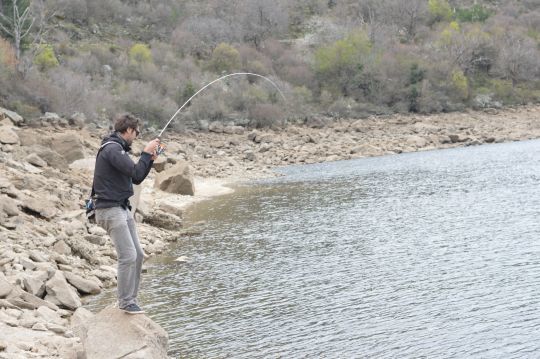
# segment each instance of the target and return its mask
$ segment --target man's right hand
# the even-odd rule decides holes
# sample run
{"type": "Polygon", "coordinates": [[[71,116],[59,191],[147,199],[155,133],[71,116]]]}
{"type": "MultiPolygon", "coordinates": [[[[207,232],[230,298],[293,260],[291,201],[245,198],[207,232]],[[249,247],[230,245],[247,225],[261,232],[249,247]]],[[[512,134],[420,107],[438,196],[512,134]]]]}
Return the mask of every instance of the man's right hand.
{"type": "Polygon", "coordinates": [[[155,160],[157,157],[157,148],[160,142],[160,140],[161,139],[157,138],[148,143],[144,148],[143,151],[152,155],[152,160],[155,160]]]}

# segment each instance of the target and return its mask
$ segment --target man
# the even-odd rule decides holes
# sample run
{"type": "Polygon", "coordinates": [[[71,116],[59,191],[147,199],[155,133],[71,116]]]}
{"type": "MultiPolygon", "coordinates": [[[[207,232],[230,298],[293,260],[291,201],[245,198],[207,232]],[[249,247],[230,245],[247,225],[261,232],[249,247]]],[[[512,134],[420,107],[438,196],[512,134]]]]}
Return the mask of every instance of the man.
{"type": "Polygon", "coordinates": [[[140,133],[140,123],[139,119],[130,114],[124,114],[117,117],[114,126],[115,132],[103,139],[102,145],[97,155],[94,176],[94,187],[96,203],[96,222],[107,231],[114,244],[118,259],[118,268],[117,279],[119,308],[130,314],[145,313],[138,305],[137,298],[144,254],[140,245],[133,216],[130,210],[129,198],[133,195],[133,184],[141,184],[148,174],[157,155],[157,148],[159,144],[159,139],[154,139],[145,146],[138,162],[134,163],[127,153],[131,150],[131,145],[140,133]]]}

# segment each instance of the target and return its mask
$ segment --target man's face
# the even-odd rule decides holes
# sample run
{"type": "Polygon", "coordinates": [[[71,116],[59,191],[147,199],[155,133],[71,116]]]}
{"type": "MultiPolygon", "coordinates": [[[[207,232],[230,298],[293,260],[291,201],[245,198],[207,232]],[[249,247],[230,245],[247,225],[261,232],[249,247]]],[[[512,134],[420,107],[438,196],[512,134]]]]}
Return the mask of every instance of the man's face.
{"type": "Polygon", "coordinates": [[[127,128],[125,139],[128,143],[130,146],[133,142],[138,136],[140,132],[141,131],[137,128],[127,128]]]}

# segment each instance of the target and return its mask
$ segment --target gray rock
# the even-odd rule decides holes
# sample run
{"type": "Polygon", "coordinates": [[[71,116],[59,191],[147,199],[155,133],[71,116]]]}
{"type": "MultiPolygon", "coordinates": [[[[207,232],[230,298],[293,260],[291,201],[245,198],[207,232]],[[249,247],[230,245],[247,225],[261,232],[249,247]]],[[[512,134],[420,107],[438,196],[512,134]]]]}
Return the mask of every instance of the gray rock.
{"type": "Polygon", "coordinates": [[[31,328],[37,323],[41,321],[35,316],[34,311],[24,311],[20,318],[19,319],[19,325],[26,328],[31,328]]]}
{"type": "Polygon", "coordinates": [[[125,357],[134,358],[142,358],[167,359],[168,339],[168,335],[166,331],[145,315],[130,316],[115,308],[109,308],[102,311],[89,320],[87,324],[83,327],[80,336],[88,359],[104,359],[125,357]]]}
{"type": "Polygon", "coordinates": [[[0,299],[0,309],[2,308],[11,309],[15,309],[18,308],[7,300],[3,299],[0,299]]]}
{"type": "Polygon", "coordinates": [[[0,195],[0,213],[3,209],[3,212],[10,216],[10,217],[19,215],[20,213],[19,208],[18,210],[17,202],[9,197],[4,195],[0,195]]]}
{"type": "Polygon", "coordinates": [[[40,199],[30,198],[26,198],[21,205],[23,209],[29,210],[30,212],[40,216],[46,219],[51,219],[57,214],[57,210],[47,201],[40,199]]]}
{"type": "Polygon", "coordinates": [[[83,307],[80,307],[75,311],[71,317],[71,320],[70,325],[75,335],[80,336],[81,331],[83,326],[92,318],[94,317],[94,314],[88,310],[83,307]]]}
{"type": "Polygon", "coordinates": [[[240,135],[244,134],[245,129],[243,127],[239,126],[234,126],[227,126],[223,128],[223,132],[227,134],[235,134],[240,135]]]}
{"type": "Polygon", "coordinates": [[[159,156],[154,162],[153,164],[153,168],[159,173],[164,171],[167,163],[167,158],[163,156],[159,156]]]}
{"type": "Polygon", "coordinates": [[[58,153],[65,158],[68,163],[72,163],[73,162],[84,158],[84,146],[82,141],[79,136],[72,134],[65,134],[67,135],[62,135],[52,140],[52,150],[58,153]]]}
{"type": "Polygon", "coordinates": [[[47,166],[47,162],[45,161],[35,153],[31,153],[33,154],[28,155],[25,160],[31,164],[38,167],[45,167],[47,166]]]}
{"type": "Polygon", "coordinates": [[[248,137],[247,135],[248,140],[255,142],[258,134],[258,133],[254,131],[250,133],[249,132],[248,137]]]}
{"type": "Polygon", "coordinates": [[[94,235],[91,234],[89,235],[84,236],[85,240],[95,245],[101,246],[105,244],[106,242],[106,238],[105,240],[104,236],[94,235]]]}
{"type": "Polygon", "coordinates": [[[23,280],[24,287],[26,291],[36,296],[37,297],[42,298],[45,292],[45,280],[42,280],[41,278],[29,276],[25,276],[23,280]]]}
{"type": "Polygon", "coordinates": [[[209,122],[206,120],[199,120],[198,122],[198,126],[201,131],[205,131],[205,132],[209,130],[209,122]]]}
{"type": "Polygon", "coordinates": [[[11,292],[13,288],[13,287],[7,280],[4,274],[0,271],[0,298],[4,298],[8,296],[11,292]]]}
{"type": "Polygon", "coordinates": [[[412,135],[407,137],[406,142],[411,145],[417,148],[421,148],[426,146],[427,144],[427,140],[422,137],[414,135],[412,135]]]}
{"type": "Polygon", "coordinates": [[[52,124],[56,124],[60,121],[61,117],[57,114],[55,113],[47,112],[42,116],[41,115],[40,120],[44,122],[48,122],[52,124]]]}
{"type": "Polygon", "coordinates": [[[100,264],[99,258],[95,254],[97,247],[89,242],[78,239],[71,237],[66,237],[65,240],[67,244],[71,247],[72,253],[78,255],[82,258],[87,260],[90,264],[100,264]]]}
{"type": "Polygon", "coordinates": [[[19,262],[23,267],[24,269],[33,271],[36,267],[36,266],[32,260],[22,257],[19,258],[19,262]]]}
{"type": "Polygon", "coordinates": [[[209,124],[208,129],[211,132],[218,133],[222,133],[224,132],[224,128],[223,123],[222,123],[218,121],[214,121],[209,124]]]}
{"type": "Polygon", "coordinates": [[[93,235],[99,236],[103,236],[107,235],[107,231],[101,227],[99,226],[91,226],[88,228],[88,232],[93,235]]]}
{"type": "Polygon", "coordinates": [[[53,251],[61,255],[70,255],[71,253],[71,247],[68,246],[65,241],[61,240],[60,240],[56,242],[53,247],[53,251]]]}
{"type": "Polygon", "coordinates": [[[19,144],[20,141],[18,136],[16,132],[9,126],[1,126],[0,129],[0,143],[5,144],[13,144],[11,145],[19,144]]]}
{"type": "Polygon", "coordinates": [[[73,287],[67,282],[65,277],[61,271],[57,271],[52,278],[46,282],[46,289],[47,295],[45,299],[57,305],[61,306],[65,308],[74,310],[82,305],[79,297],[77,293],[73,287]]]}
{"type": "Polygon", "coordinates": [[[47,331],[47,327],[44,323],[38,322],[31,327],[33,329],[31,330],[42,331],[47,331]]]}
{"type": "Polygon", "coordinates": [[[187,162],[183,161],[180,161],[163,172],[158,174],[156,177],[154,187],[166,192],[187,195],[194,195],[195,192],[193,175],[187,162]]]}
{"type": "Polygon", "coordinates": [[[255,161],[257,160],[257,156],[256,155],[253,151],[249,150],[244,153],[245,159],[249,161],[255,161]]]}
{"type": "Polygon", "coordinates": [[[461,137],[457,134],[452,134],[447,136],[450,138],[451,143],[457,143],[463,141],[459,138],[461,137]]]}
{"type": "Polygon", "coordinates": [[[48,323],[52,323],[57,325],[61,325],[66,322],[66,320],[62,319],[58,312],[54,311],[49,308],[42,306],[43,307],[39,307],[36,311],[36,316],[42,319],[46,322],[48,323]]]}
{"type": "Polygon", "coordinates": [[[31,260],[32,260],[35,262],[48,262],[49,260],[46,255],[39,251],[34,249],[35,250],[30,251],[29,255],[31,260]]]}
{"type": "Polygon", "coordinates": [[[145,217],[144,218],[144,223],[147,223],[155,227],[162,228],[170,230],[179,230],[182,226],[182,219],[174,214],[165,212],[160,210],[155,210],[145,217]]]}
{"type": "Polygon", "coordinates": [[[25,121],[24,120],[22,116],[21,116],[15,112],[8,110],[4,108],[0,107],[0,118],[6,118],[10,119],[13,123],[17,125],[18,125],[25,121]]]}
{"type": "Polygon", "coordinates": [[[73,286],[80,292],[86,294],[99,294],[101,291],[99,284],[91,280],[85,279],[73,273],[65,272],[64,275],[68,282],[73,286]]]}
{"type": "Polygon", "coordinates": [[[85,124],[87,119],[84,113],[76,112],[69,117],[68,120],[69,125],[80,128],[84,127],[85,124]]]}
{"type": "Polygon", "coordinates": [[[48,166],[50,166],[60,170],[64,170],[68,167],[68,163],[64,157],[60,154],[53,150],[47,147],[36,145],[31,147],[31,150],[39,154],[40,158],[41,158],[47,162],[48,166]]]}
{"type": "Polygon", "coordinates": [[[52,323],[47,323],[46,328],[51,331],[57,334],[64,334],[67,330],[67,328],[63,327],[63,326],[52,323]]]}
{"type": "Polygon", "coordinates": [[[14,288],[7,298],[10,303],[20,308],[29,309],[36,309],[41,306],[45,306],[51,309],[56,311],[59,309],[57,305],[37,297],[30,293],[28,293],[19,288],[14,288]]]}
{"type": "Polygon", "coordinates": [[[19,323],[17,319],[1,311],[0,312],[0,322],[2,322],[8,325],[8,326],[15,327],[19,325],[19,323]]]}

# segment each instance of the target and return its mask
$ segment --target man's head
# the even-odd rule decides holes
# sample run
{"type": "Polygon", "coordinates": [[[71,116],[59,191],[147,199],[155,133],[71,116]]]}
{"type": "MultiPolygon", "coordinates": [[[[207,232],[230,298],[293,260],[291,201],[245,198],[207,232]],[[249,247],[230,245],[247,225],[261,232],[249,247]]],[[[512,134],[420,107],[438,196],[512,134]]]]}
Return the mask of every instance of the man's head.
{"type": "Polygon", "coordinates": [[[130,145],[131,145],[134,139],[139,135],[140,131],[140,119],[139,119],[131,114],[126,113],[117,116],[115,120],[114,130],[119,133],[122,138],[130,145]]]}

